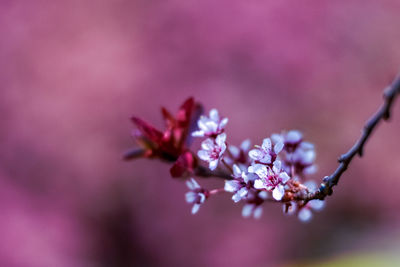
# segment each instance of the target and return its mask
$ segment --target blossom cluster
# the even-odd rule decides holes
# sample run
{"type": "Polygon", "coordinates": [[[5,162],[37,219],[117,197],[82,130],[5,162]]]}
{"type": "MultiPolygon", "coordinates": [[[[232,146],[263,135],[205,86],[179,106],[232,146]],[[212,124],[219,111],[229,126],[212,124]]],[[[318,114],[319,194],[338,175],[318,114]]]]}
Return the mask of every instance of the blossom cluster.
{"type": "Polygon", "coordinates": [[[314,145],[303,140],[301,131],[293,130],[273,134],[269,137],[264,138],[260,145],[251,146],[250,140],[244,140],[240,146],[228,145],[226,130],[228,118],[223,118],[216,109],[212,109],[207,116],[202,114],[202,107],[191,98],[181,106],[176,119],[166,109],[162,110],[167,123],[167,130],[163,133],[141,120],[134,117],[133,121],[138,127],[135,137],[144,149],[139,152],[128,154],[128,158],[141,156],[148,157],[157,157],[167,161],[172,161],[171,176],[187,178],[187,184],[189,191],[186,195],[186,201],[193,205],[192,214],[198,213],[200,207],[213,195],[223,192],[231,193],[233,203],[243,202],[242,215],[248,217],[260,218],[263,211],[262,204],[266,202],[275,202],[283,204],[283,211],[288,214],[297,214],[300,220],[307,221],[311,219],[313,210],[319,210],[323,208],[324,202],[319,200],[303,201],[296,196],[313,193],[316,189],[315,183],[306,180],[308,176],[316,172],[314,145]],[[207,190],[199,185],[193,177],[213,176],[226,179],[223,187],[211,190],[207,190]],[[192,137],[201,138],[201,147],[196,153],[189,149],[192,137]]]}

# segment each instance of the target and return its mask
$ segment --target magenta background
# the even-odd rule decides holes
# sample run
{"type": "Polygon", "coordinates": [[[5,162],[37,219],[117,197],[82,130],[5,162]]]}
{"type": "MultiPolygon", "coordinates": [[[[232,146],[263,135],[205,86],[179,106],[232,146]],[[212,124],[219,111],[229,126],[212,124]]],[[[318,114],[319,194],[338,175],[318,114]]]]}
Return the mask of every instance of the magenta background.
{"type": "MultiPolygon", "coordinates": [[[[400,102],[396,105],[392,122],[381,126],[367,145],[365,158],[355,160],[328,202],[327,208],[306,225],[282,214],[280,205],[266,204],[261,221],[246,220],[241,217],[241,205],[235,205],[227,195],[220,195],[206,203],[195,217],[190,214],[190,207],[184,202],[185,184],[169,177],[168,166],[160,162],[143,160],[128,163],[121,161],[121,153],[134,145],[129,134],[132,126],[128,118],[134,114],[162,126],[159,109],[162,104],[174,111],[185,98],[192,95],[208,108],[216,107],[230,119],[227,130],[229,140],[235,144],[248,137],[257,143],[272,133],[295,128],[304,131],[306,139],[316,143],[318,171],[314,178],[319,179],[335,170],[337,157],[348,149],[359,135],[364,121],[380,106],[382,89],[393,79],[400,68],[400,2],[396,0],[298,1],[175,0],[57,1],[4,1],[0,3],[0,237],[0,266],[269,266],[329,258],[354,251],[372,251],[398,244],[400,171],[400,102]]],[[[209,187],[222,185],[222,181],[198,181],[209,187]]]]}

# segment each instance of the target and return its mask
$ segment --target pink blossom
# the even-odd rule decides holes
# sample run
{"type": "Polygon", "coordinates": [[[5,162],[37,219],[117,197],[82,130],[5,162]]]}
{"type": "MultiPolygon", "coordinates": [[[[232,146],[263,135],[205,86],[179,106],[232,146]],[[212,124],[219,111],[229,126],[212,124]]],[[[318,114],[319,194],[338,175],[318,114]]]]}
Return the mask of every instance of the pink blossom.
{"type": "Polygon", "coordinates": [[[192,136],[197,137],[215,137],[220,134],[223,133],[225,127],[228,122],[228,118],[224,118],[221,120],[217,110],[216,109],[212,109],[209,114],[209,117],[203,116],[201,116],[197,122],[199,130],[192,133],[192,136]]]}
{"type": "Polygon", "coordinates": [[[256,148],[249,151],[249,157],[258,163],[267,164],[271,164],[278,154],[282,150],[284,146],[283,142],[279,142],[275,144],[273,150],[272,147],[272,143],[270,138],[265,138],[262,145],[261,146],[256,146],[256,148]]]}
{"type": "Polygon", "coordinates": [[[280,161],[276,160],[274,163],[272,168],[261,164],[255,164],[249,167],[249,173],[256,173],[258,177],[254,182],[254,188],[259,189],[265,189],[272,192],[273,198],[279,201],[283,198],[285,191],[284,186],[290,178],[286,172],[282,170],[280,161]]]}
{"type": "Polygon", "coordinates": [[[211,170],[215,170],[218,165],[218,163],[226,149],[226,135],[227,134],[223,133],[219,135],[218,135],[215,140],[209,138],[203,141],[201,145],[202,149],[203,150],[199,150],[197,154],[198,154],[199,158],[209,163],[209,167],[211,170]]]}
{"type": "Polygon", "coordinates": [[[322,210],[325,206],[325,202],[321,200],[315,199],[310,201],[303,207],[302,207],[298,213],[298,218],[303,222],[307,222],[311,220],[313,216],[312,211],[318,211],[322,210]]]}
{"type": "Polygon", "coordinates": [[[250,191],[249,201],[243,207],[242,212],[242,216],[246,218],[247,218],[253,215],[254,219],[258,219],[261,217],[263,210],[261,205],[264,201],[268,197],[267,192],[263,191],[257,192],[250,191]]]}
{"type": "Polygon", "coordinates": [[[208,191],[207,191],[201,187],[200,186],[192,177],[190,180],[186,181],[186,185],[191,190],[185,194],[186,202],[193,204],[192,210],[192,214],[193,214],[197,213],[200,207],[205,201],[207,197],[208,193],[208,191]]]}
{"type": "Polygon", "coordinates": [[[254,174],[243,171],[235,164],[234,166],[233,164],[233,178],[234,179],[225,181],[225,183],[224,190],[228,192],[235,193],[232,197],[233,202],[238,202],[241,200],[246,198],[252,185],[251,183],[253,182],[256,177],[254,174]]]}
{"type": "Polygon", "coordinates": [[[288,131],[290,132],[279,134],[273,134],[271,137],[274,143],[284,143],[284,151],[287,153],[283,160],[283,167],[288,173],[293,171],[298,175],[302,176],[315,173],[317,169],[314,161],[316,156],[313,144],[303,141],[303,137],[300,131],[294,130],[288,131]]]}

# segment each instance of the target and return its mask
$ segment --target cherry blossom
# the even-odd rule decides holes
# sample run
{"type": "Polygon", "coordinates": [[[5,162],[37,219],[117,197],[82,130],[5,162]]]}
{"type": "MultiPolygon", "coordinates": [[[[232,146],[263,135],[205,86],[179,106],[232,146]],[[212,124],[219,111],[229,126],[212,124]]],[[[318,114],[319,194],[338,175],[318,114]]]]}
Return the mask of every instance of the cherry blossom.
{"type": "Polygon", "coordinates": [[[224,190],[228,192],[235,193],[232,197],[233,202],[238,202],[241,200],[246,198],[249,192],[249,191],[252,187],[252,183],[255,179],[256,177],[253,173],[248,173],[242,170],[235,164],[234,166],[233,164],[233,175],[232,175],[234,179],[230,180],[226,180],[225,183],[224,190]]]}
{"type": "Polygon", "coordinates": [[[253,215],[254,219],[258,219],[261,217],[263,210],[261,205],[262,205],[264,201],[268,196],[267,192],[263,191],[256,192],[250,191],[249,194],[249,200],[243,207],[242,212],[242,216],[246,218],[247,218],[253,215]]]}
{"type": "Polygon", "coordinates": [[[223,133],[225,127],[228,122],[228,118],[224,118],[221,120],[218,112],[216,109],[212,109],[209,113],[209,117],[203,116],[200,117],[197,123],[198,125],[199,130],[192,133],[192,136],[197,137],[215,137],[220,134],[223,133]]]}
{"type": "Polygon", "coordinates": [[[313,216],[312,211],[319,211],[323,209],[325,205],[325,201],[315,199],[310,201],[303,207],[302,207],[298,213],[298,218],[303,222],[307,222],[311,220],[313,216]]]}
{"type": "Polygon", "coordinates": [[[259,176],[254,182],[254,188],[259,189],[265,189],[272,192],[273,198],[279,202],[283,197],[285,192],[284,186],[290,178],[286,172],[282,170],[281,162],[277,159],[273,164],[273,168],[260,164],[255,164],[249,167],[249,173],[255,173],[259,176]]]}
{"type": "Polygon", "coordinates": [[[285,171],[293,175],[298,175],[302,176],[312,174],[316,172],[317,168],[314,162],[316,156],[313,144],[303,141],[303,136],[299,131],[295,130],[288,131],[290,132],[279,134],[273,134],[271,137],[274,143],[279,143],[283,142],[284,144],[285,157],[283,157],[282,164],[285,171]]]}
{"type": "Polygon", "coordinates": [[[218,163],[226,149],[226,135],[227,134],[223,133],[219,135],[218,135],[215,140],[209,138],[203,141],[201,145],[202,149],[203,150],[199,150],[197,154],[198,154],[199,158],[203,160],[208,162],[210,170],[215,170],[218,165],[218,163]]]}
{"type": "Polygon", "coordinates": [[[258,163],[265,164],[271,164],[274,159],[282,150],[284,146],[284,142],[279,142],[274,145],[273,150],[272,147],[272,143],[270,138],[265,138],[262,145],[260,146],[256,146],[256,148],[249,151],[249,157],[258,163]]]}
{"type": "Polygon", "coordinates": [[[193,206],[191,211],[193,215],[194,214],[197,213],[200,207],[205,201],[208,195],[208,191],[207,191],[201,187],[200,186],[192,177],[190,180],[186,181],[186,185],[191,190],[185,194],[186,202],[187,202],[194,205],[193,206]]]}

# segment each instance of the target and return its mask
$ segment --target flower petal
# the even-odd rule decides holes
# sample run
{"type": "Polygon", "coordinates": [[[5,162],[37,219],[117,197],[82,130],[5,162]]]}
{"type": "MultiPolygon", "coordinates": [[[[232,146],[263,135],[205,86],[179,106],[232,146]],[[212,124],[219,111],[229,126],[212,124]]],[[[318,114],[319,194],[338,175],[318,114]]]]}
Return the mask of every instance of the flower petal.
{"type": "Polygon", "coordinates": [[[228,122],[229,121],[228,118],[223,118],[225,119],[222,119],[219,125],[219,129],[221,130],[224,129],[228,122]]]}
{"type": "Polygon", "coordinates": [[[226,139],[226,135],[227,134],[223,133],[221,134],[220,134],[217,136],[215,141],[217,145],[222,146],[224,144],[225,144],[226,139]]]}
{"type": "Polygon", "coordinates": [[[233,192],[231,193],[238,191],[240,188],[240,183],[238,181],[234,180],[226,180],[225,183],[224,190],[228,192],[233,192]]]}
{"type": "Polygon", "coordinates": [[[202,188],[200,186],[194,178],[191,178],[191,182],[194,188],[195,189],[202,188]]]}
{"type": "Polygon", "coordinates": [[[231,153],[234,158],[238,158],[240,155],[240,149],[238,147],[231,145],[229,145],[228,149],[230,153],[231,153]]]}
{"type": "Polygon", "coordinates": [[[251,142],[250,139],[247,139],[245,140],[241,143],[240,147],[243,151],[247,151],[249,150],[251,146],[251,142]]]}
{"type": "Polygon", "coordinates": [[[213,150],[214,147],[214,143],[212,139],[208,138],[209,139],[204,140],[201,144],[202,149],[205,150],[213,150]]]}
{"type": "Polygon", "coordinates": [[[290,176],[285,172],[283,172],[279,174],[279,178],[281,179],[281,183],[286,184],[288,180],[289,181],[290,180],[290,176]]]}
{"type": "Polygon", "coordinates": [[[321,210],[325,207],[325,203],[324,201],[315,199],[316,200],[312,200],[308,202],[308,205],[313,209],[316,211],[320,211],[321,210]]]}
{"type": "Polygon", "coordinates": [[[292,130],[288,132],[286,136],[286,142],[293,144],[300,142],[302,138],[302,135],[300,131],[296,130],[292,130]]]}
{"type": "Polygon", "coordinates": [[[256,179],[254,182],[254,188],[257,189],[265,189],[266,187],[261,179],[256,179]]]}
{"type": "Polygon", "coordinates": [[[218,160],[213,160],[209,162],[209,169],[213,171],[214,170],[215,170],[218,165],[218,160]]]}
{"type": "Polygon", "coordinates": [[[300,210],[298,214],[298,218],[303,222],[308,222],[310,221],[312,217],[312,213],[309,209],[305,208],[304,208],[300,210]]]}
{"type": "Polygon", "coordinates": [[[275,154],[279,154],[282,150],[284,146],[284,143],[283,142],[279,142],[275,144],[274,149],[275,154]]]}
{"type": "Polygon", "coordinates": [[[253,215],[255,219],[260,219],[263,211],[262,206],[258,206],[258,207],[254,209],[253,215]]]}
{"type": "Polygon", "coordinates": [[[282,165],[281,161],[277,160],[275,160],[273,164],[273,170],[275,174],[276,174],[280,173],[282,165]]]}
{"type": "Polygon", "coordinates": [[[261,160],[263,158],[264,154],[264,153],[259,150],[261,149],[256,148],[251,150],[250,150],[248,154],[251,159],[256,160],[261,160]]]}
{"type": "Polygon", "coordinates": [[[192,132],[191,136],[192,135],[194,137],[204,137],[204,131],[200,130],[192,132]]]}
{"type": "Polygon", "coordinates": [[[279,201],[283,198],[285,191],[283,186],[281,185],[277,185],[279,186],[276,186],[272,193],[273,197],[275,200],[279,201]]]}
{"type": "Polygon", "coordinates": [[[197,194],[191,191],[189,193],[188,191],[185,195],[186,202],[191,203],[192,203],[196,200],[197,194]]]}
{"type": "Polygon", "coordinates": [[[245,197],[248,193],[248,189],[244,187],[242,187],[237,193],[241,198],[245,197]]]}
{"type": "Polygon", "coordinates": [[[252,213],[254,205],[250,204],[245,204],[243,207],[242,212],[242,216],[246,218],[250,216],[252,213]]]}
{"type": "Polygon", "coordinates": [[[232,200],[236,203],[240,201],[242,199],[238,193],[237,193],[232,196],[232,200]]]}
{"type": "Polygon", "coordinates": [[[208,151],[204,150],[199,150],[197,154],[200,159],[204,161],[209,161],[210,159],[210,155],[208,151]]]}
{"type": "Polygon", "coordinates": [[[200,203],[204,203],[204,202],[206,199],[205,194],[201,193],[199,193],[198,196],[200,196],[200,203]]]}
{"type": "Polygon", "coordinates": [[[219,117],[218,110],[216,109],[211,109],[209,113],[209,115],[210,119],[216,122],[219,121],[219,117]]]}
{"type": "Polygon", "coordinates": [[[263,140],[262,147],[265,151],[271,151],[272,145],[271,140],[270,138],[266,138],[263,140]]]}
{"type": "Polygon", "coordinates": [[[200,204],[194,204],[191,211],[192,214],[196,214],[198,211],[200,207],[200,204]]]}

